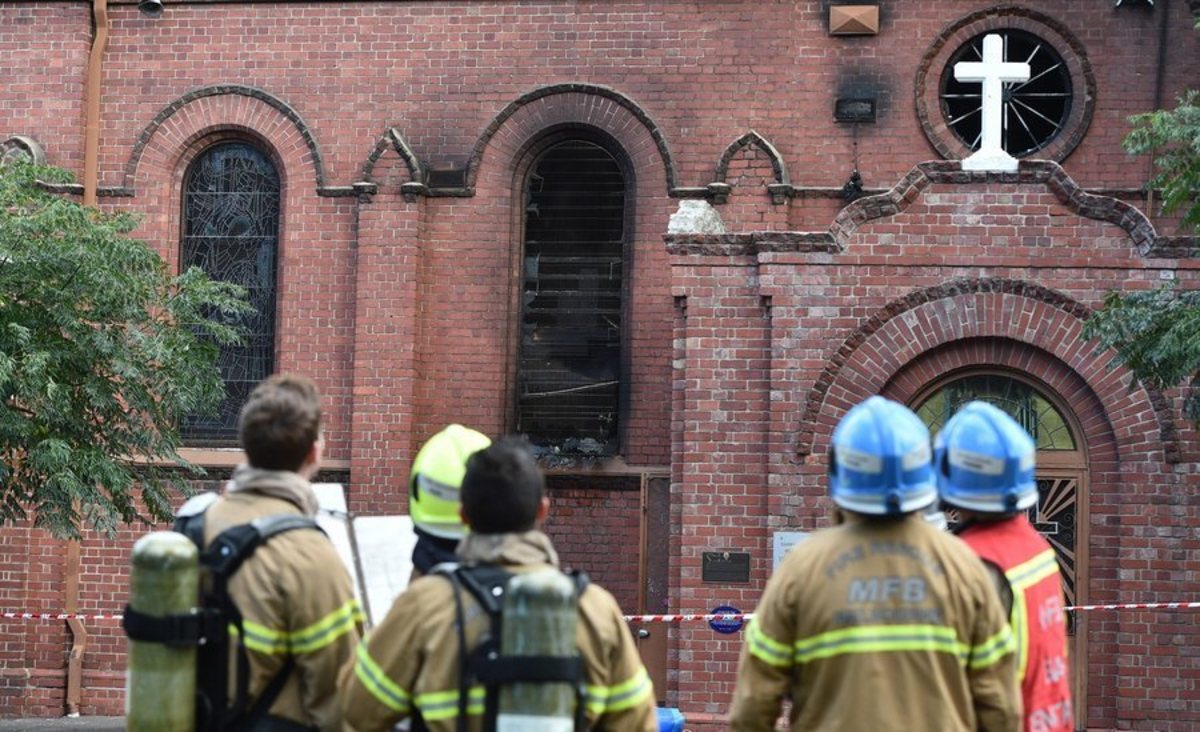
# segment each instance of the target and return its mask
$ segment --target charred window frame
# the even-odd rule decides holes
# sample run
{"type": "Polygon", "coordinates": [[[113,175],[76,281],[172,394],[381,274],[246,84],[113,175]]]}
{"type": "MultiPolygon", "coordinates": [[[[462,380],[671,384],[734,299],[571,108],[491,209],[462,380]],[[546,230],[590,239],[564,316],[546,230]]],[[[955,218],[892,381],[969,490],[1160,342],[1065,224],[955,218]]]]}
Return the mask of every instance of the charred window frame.
{"type": "Polygon", "coordinates": [[[187,416],[180,425],[181,435],[187,444],[217,446],[236,444],[239,409],[257,383],[274,371],[276,327],[277,268],[281,197],[281,184],[278,169],[267,154],[245,141],[223,141],[206,148],[191,162],[185,175],[182,199],[181,271],[196,265],[214,279],[233,282],[246,288],[255,311],[232,322],[244,330],[241,344],[220,346],[218,365],[227,393],[214,416],[187,416]]]}
{"type": "Polygon", "coordinates": [[[600,457],[615,455],[620,449],[624,415],[628,412],[629,355],[627,326],[632,234],[632,167],[617,143],[591,130],[567,129],[543,138],[520,182],[523,194],[521,216],[522,247],[519,274],[518,340],[515,374],[515,421],[517,431],[527,436],[539,451],[565,456],[600,457]]]}

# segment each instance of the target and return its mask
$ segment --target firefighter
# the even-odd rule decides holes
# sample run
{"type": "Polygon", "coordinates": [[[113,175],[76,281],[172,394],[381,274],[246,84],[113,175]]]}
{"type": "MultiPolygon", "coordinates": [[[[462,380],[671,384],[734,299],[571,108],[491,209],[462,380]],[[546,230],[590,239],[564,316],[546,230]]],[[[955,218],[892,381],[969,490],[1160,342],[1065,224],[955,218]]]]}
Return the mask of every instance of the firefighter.
{"type": "Polygon", "coordinates": [[[960,510],[962,522],[955,531],[983,559],[998,567],[1011,588],[1011,623],[1017,642],[1017,672],[1022,694],[1026,731],[1074,730],[1062,580],[1055,552],[1030,523],[1025,512],[1037,505],[1038,492],[1034,476],[1036,447],[1032,438],[1013,418],[993,405],[976,401],[963,406],[946,424],[935,439],[935,464],[942,501],[960,510]]]}
{"type": "MultiPolygon", "coordinates": [[[[336,696],[338,671],[352,658],[362,631],[363,616],[347,569],[327,536],[315,529],[282,533],[257,549],[231,578],[228,592],[242,616],[250,665],[249,700],[251,707],[282,671],[285,680],[266,716],[251,729],[328,731],[341,730],[341,715],[336,696]]],[[[225,494],[208,508],[203,521],[205,546],[224,530],[263,517],[291,514],[312,517],[318,512],[318,500],[309,482],[319,468],[324,445],[318,392],[313,382],[303,377],[273,376],[256,386],[239,414],[239,437],[248,462],[236,468],[225,494]]]]}
{"type": "MultiPolygon", "coordinates": [[[[385,619],[359,647],[356,663],[343,672],[341,683],[343,712],[348,729],[364,732],[390,730],[397,721],[412,717],[412,729],[442,732],[484,730],[486,688],[470,681],[473,653],[490,627],[490,619],[473,596],[440,571],[415,580],[393,605],[385,619]]],[[[544,478],[525,442],[506,437],[470,457],[462,484],[462,516],[470,531],[459,546],[458,557],[464,566],[498,566],[514,573],[557,567],[558,559],[550,540],[539,528],[550,506],[544,494],[544,478]]],[[[587,729],[617,732],[655,732],[657,726],[653,688],[617,602],[606,590],[589,583],[580,594],[576,643],[583,662],[581,685],[587,729]]]]}
{"type": "Polygon", "coordinates": [[[873,396],[847,413],[833,432],[829,457],[829,492],[842,517],[842,524],[817,532],[795,547],[770,579],[745,635],[731,713],[731,729],[746,732],[774,729],[784,698],[791,699],[790,729],[862,731],[1017,732],[1020,721],[1020,700],[1015,681],[1014,640],[995,590],[982,564],[961,541],[927,523],[920,513],[938,497],[931,465],[929,432],[917,416],[900,404],[873,396]]]}
{"type": "Polygon", "coordinates": [[[491,440],[481,433],[457,424],[451,424],[433,436],[422,446],[413,462],[410,475],[409,510],[417,536],[412,558],[413,567],[412,580],[428,573],[433,567],[443,563],[456,561],[455,549],[467,531],[460,517],[460,488],[468,457],[475,452],[488,446],[491,440]]]}

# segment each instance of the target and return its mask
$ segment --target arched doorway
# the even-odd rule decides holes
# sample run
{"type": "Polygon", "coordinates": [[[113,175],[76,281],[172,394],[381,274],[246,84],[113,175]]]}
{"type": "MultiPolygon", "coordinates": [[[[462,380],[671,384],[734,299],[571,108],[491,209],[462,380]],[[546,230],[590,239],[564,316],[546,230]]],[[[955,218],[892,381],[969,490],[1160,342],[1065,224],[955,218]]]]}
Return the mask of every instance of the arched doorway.
{"type": "MultiPolygon", "coordinates": [[[[1020,372],[991,369],[970,369],[951,373],[929,384],[910,400],[910,405],[934,435],[960,407],[972,400],[986,401],[1003,410],[1015,419],[1034,437],[1037,448],[1036,478],[1039,494],[1038,504],[1029,510],[1029,519],[1055,550],[1062,573],[1067,606],[1083,604],[1087,595],[1087,502],[1088,464],[1082,429],[1073,413],[1049,387],[1034,378],[1020,372]]],[[[1067,618],[1071,647],[1073,686],[1077,724],[1081,722],[1085,711],[1086,635],[1075,613],[1068,613],[1067,618]]]]}

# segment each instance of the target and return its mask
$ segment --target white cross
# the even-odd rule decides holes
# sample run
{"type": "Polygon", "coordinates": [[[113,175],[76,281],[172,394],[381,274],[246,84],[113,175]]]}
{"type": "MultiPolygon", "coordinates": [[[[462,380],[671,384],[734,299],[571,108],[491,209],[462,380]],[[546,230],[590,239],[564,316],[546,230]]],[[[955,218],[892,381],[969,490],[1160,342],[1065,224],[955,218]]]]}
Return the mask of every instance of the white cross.
{"type": "Polygon", "coordinates": [[[982,62],[961,62],[954,65],[955,80],[966,82],[982,82],[982,137],[980,149],[961,162],[963,170],[1017,171],[1018,161],[1002,149],[1001,132],[1003,109],[1003,82],[1026,81],[1031,75],[1029,63],[1003,62],[1003,40],[999,34],[988,34],[983,41],[982,62]]]}

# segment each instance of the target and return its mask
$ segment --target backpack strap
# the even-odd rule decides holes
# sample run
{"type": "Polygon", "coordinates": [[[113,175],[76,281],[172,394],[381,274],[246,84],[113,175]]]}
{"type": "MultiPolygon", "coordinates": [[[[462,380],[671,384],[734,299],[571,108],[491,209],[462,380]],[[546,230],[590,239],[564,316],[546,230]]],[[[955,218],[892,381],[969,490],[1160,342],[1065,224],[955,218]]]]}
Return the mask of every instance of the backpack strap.
{"type": "MultiPolygon", "coordinates": [[[[467,702],[471,684],[477,682],[485,686],[486,693],[484,730],[494,730],[498,713],[500,687],[516,683],[570,683],[576,691],[576,730],[586,730],[586,691],[584,683],[584,663],[581,656],[505,656],[500,653],[502,630],[504,593],[513,573],[497,565],[439,565],[434,572],[447,576],[453,586],[456,605],[456,625],[460,643],[459,732],[466,729],[467,702]],[[489,634],[474,649],[466,650],[461,588],[466,589],[488,615],[490,623],[489,634]]],[[[574,581],[576,602],[581,597],[589,582],[587,575],[579,570],[566,573],[574,581]]]]}
{"type": "Polygon", "coordinates": [[[281,692],[296,662],[290,655],[248,712],[249,659],[244,642],[243,618],[228,592],[228,583],[244,562],[263,544],[275,536],[292,530],[313,529],[324,533],[314,519],[294,514],[264,516],[222,531],[206,548],[204,538],[206,511],[217,501],[217,494],[210,492],[191,497],[177,513],[173,529],[189,538],[200,550],[199,564],[208,571],[210,585],[204,591],[220,603],[219,607],[201,607],[190,613],[164,617],[149,616],[126,607],[123,625],[129,638],[180,646],[198,647],[198,673],[203,665],[205,671],[198,674],[197,684],[200,697],[197,702],[202,729],[233,732],[252,729],[264,719],[281,692]],[[228,637],[230,624],[235,628],[239,641],[236,651],[237,682],[235,699],[228,709],[209,708],[215,700],[226,700],[228,692],[228,637]]]}
{"type": "Polygon", "coordinates": [[[237,674],[236,695],[230,714],[231,723],[227,728],[232,731],[253,729],[267,714],[277,699],[295,665],[294,658],[290,654],[282,667],[270,681],[251,708],[247,710],[250,669],[249,658],[244,641],[243,616],[228,594],[228,582],[241,566],[258,548],[277,535],[293,530],[313,529],[325,534],[313,518],[292,514],[283,514],[256,518],[249,523],[230,527],[217,536],[201,556],[201,562],[211,569],[215,589],[217,581],[221,583],[221,595],[224,599],[226,615],[236,629],[239,641],[236,651],[237,674]]]}

